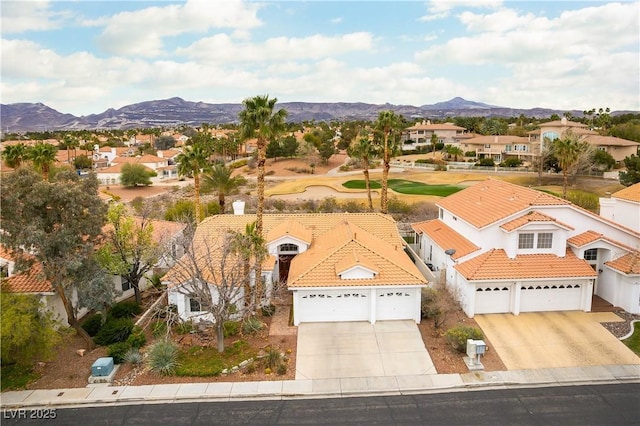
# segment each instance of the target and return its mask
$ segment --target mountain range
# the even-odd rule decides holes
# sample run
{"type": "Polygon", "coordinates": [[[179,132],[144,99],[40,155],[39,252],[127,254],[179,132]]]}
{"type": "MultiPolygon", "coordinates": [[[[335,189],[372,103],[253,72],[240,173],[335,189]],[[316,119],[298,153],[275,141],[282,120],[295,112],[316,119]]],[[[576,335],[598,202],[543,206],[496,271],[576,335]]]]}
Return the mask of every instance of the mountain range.
{"type": "MultiPolygon", "coordinates": [[[[198,126],[203,123],[222,124],[238,122],[238,113],[243,109],[243,105],[230,103],[216,104],[187,101],[177,96],[169,99],[149,101],[128,105],[118,109],[109,109],[101,113],[78,117],[74,115],[61,113],[41,103],[25,103],[1,104],[0,119],[3,132],[12,132],[95,129],[120,129],[166,127],[172,127],[181,125],[198,126]]],[[[278,103],[276,107],[288,110],[288,120],[292,122],[342,120],[375,120],[380,111],[391,110],[409,119],[438,119],[461,116],[510,117],[524,115],[530,117],[548,117],[554,113],[560,115],[566,111],[543,108],[521,109],[496,106],[456,97],[447,101],[423,106],[337,102],[333,103],[293,102],[278,103]]],[[[570,111],[575,116],[582,116],[582,111],[570,111]]]]}

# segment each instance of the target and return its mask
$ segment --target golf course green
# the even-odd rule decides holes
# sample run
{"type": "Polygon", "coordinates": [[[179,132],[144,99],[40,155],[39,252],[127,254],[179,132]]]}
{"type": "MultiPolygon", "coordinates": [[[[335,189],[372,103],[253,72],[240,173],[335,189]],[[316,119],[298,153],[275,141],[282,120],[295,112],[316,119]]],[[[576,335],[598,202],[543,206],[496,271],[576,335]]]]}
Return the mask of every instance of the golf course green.
{"type": "MultiPolygon", "coordinates": [[[[463,187],[452,185],[431,185],[423,183],[401,179],[390,179],[388,182],[388,187],[394,191],[403,194],[440,196],[443,197],[450,195],[463,189],[463,187]]],[[[344,187],[350,189],[365,189],[365,180],[350,180],[342,184],[344,187]]],[[[374,181],[370,181],[371,189],[379,189],[382,187],[379,180],[374,181]]]]}

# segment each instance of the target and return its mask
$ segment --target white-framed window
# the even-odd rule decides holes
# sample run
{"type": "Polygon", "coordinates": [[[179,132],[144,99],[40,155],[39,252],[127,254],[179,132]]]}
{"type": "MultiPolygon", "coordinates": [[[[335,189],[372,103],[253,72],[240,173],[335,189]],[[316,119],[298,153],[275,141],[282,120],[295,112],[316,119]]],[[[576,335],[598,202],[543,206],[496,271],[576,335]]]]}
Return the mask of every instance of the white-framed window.
{"type": "Polygon", "coordinates": [[[585,250],[584,255],[584,260],[587,260],[592,261],[597,260],[598,249],[594,248],[590,249],[585,250]]]}
{"type": "Polygon", "coordinates": [[[537,238],[537,248],[542,249],[548,249],[552,248],[553,238],[553,233],[538,233],[537,238]]]}
{"type": "Polygon", "coordinates": [[[121,276],[120,275],[121,284],[121,288],[123,292],[133,288],[133,287],[125,277],[121,276]]]}
{"type": "Polygon", "coordinates": [[[200,302],[193,298],[189,298],[189,311],[192,312],[198,312],[202,311],[202,307],[200,302]]]}
{"type": "Polygon", "coordinates": [[[491,147],[491,145],[489,144],[485,144],[484,147],[486,149],[490,149],[491,147]]]}
{"type": "Polygon", "coordinates": [[[518,248],[521,249],[532,249],[534,246],[534,234],[532,233],[520,233],[519,236],[518,248]]]}
{"type": "Polygon", "coordinates": [[[288,243],[284,243],[279,246],[279,251],[280,253],[285,252],[293,252],[298,253],[299,250],[297,245],[296,244],[288,243]]]}

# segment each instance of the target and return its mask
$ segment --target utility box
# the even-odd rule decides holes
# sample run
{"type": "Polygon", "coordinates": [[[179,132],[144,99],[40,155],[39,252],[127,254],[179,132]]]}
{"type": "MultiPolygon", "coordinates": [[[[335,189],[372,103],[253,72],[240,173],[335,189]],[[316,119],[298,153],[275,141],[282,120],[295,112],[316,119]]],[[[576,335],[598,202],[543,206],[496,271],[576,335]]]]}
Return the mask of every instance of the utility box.
{"type": "Polygon", "coordinates": [[[103,357],[97,359],[92,365],[91,370],[92,376],[96,377],[107,376],[113,371],[114,367],[114,362],[112,357],[103,357]]]}
{"type": "Polygon", "coordinates": [[[480,355],[484,355],[486,351],[486,343],[482,340],[478,340],[468,339],[467,341],[466,354],[471,358],[475,358],[480,355]]]}

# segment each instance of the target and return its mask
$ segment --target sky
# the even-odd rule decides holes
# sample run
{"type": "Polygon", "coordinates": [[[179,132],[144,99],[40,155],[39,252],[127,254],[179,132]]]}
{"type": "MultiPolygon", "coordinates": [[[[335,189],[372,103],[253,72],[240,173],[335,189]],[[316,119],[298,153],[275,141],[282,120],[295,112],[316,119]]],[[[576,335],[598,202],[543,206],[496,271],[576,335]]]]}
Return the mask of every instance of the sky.
{"type": "Polygon", "coordinates": [[[41,102],[63,113],[86,115],[145,101],[175,97],[211,103],[241,103],[244,98],[267,94],[281,102],[357,102],[419,106],[445,101],[458,96],[474,101],[514,108],[542,107],[564,110],[600,108],[640,111],[640,1],[514,1],[484,0],[378,1],[146,1],[0,1],[1,63],[0,99],[2,103],[41,102]]]}

